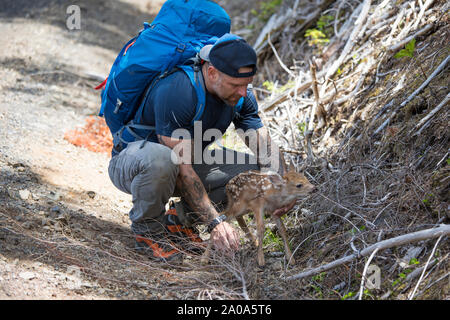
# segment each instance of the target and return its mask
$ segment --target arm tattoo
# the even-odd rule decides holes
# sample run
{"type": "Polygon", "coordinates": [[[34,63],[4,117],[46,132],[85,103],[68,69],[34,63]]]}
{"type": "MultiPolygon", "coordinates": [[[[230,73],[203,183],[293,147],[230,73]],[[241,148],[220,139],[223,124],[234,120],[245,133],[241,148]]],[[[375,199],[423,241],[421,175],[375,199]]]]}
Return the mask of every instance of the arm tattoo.
{"type": "Polygon", "coordinates": [[[211,221],[213,219],[217,216],[217,212],[212,204],[200,179],[197,175],[194,170],[186,169],[181,172],[177,181],[177,187],[180,192],[182,197],[186,200],[189,205],[195,212],[199,214],[201,219],[205,222],[211,221]]]}

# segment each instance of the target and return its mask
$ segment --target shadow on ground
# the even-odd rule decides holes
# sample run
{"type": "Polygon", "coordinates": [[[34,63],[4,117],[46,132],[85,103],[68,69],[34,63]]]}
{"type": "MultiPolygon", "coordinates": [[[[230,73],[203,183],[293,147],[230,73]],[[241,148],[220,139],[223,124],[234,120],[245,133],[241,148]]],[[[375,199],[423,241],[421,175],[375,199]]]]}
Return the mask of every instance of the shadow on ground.
{"type": "Polygon", "coordinates": [[[16,18],[28,19],[57,26],[68,32],[68,35],[74,33],[79,37],[78,41],[86,44],[98,46],[116,51],[120,49],[129,39],[137,34],[142,27],[143,22],[153,20],[154,16],[148,12],[144,12],[129,4],[119,1],[93,0],[37,0],[33,1],[23,0],[2,0],[0,3],[0,20],[10,21],[16,18]],[[81,30],[68,30],[66,22],[70,15],[66,13],[67,9],[71,5],[76,5],[80,7],[81,11],[81,15],[80,19],[81,25],[81,30]]]}

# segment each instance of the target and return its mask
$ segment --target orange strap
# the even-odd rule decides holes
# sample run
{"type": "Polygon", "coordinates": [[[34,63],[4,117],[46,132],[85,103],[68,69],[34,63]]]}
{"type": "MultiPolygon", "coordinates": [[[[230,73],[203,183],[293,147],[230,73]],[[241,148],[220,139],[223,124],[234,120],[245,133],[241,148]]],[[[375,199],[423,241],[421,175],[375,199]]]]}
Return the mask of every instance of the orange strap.
{"type": "Polygon", "coordinates": [[[163,258],[167,258],[171,256],[173,254],[179,252],[177,249],[173,249],[167,252],[166,252],[150,239],[139,236],[137,236],[136,239],[139,242],[145,242],[148,246],[152,248],[153,252],[153,255],[156,257],[163,258]]]}
{"type": "Polygon", "coordinates": [[[102,89],[106,84],[108,77],[106,77],[104,81],[93,89],[97,90],[102,89]]]}
{"type": "Polygon", "coordinates": [[[124,52],[123,55],[125,55],[128,49],[133,45],[135,45],[133,44],[137,41],[135,40],[132,42],[126,47],[124,52]]]}

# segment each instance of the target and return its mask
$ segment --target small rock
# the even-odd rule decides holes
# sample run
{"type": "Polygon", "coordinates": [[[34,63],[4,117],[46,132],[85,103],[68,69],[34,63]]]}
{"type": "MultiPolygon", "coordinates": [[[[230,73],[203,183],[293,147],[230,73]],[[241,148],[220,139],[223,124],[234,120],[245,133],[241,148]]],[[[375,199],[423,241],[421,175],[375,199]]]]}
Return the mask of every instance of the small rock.
{"type": "Polygon", "coordinates": [[[80,267],[75,265],[71,265],[67,267],[67,273],[70,274],[74,274],[79,275],[81,271],[80,267]]]}
{"type": "Polygon", "coordinates": [[[41,219],[41,225],[44,226],[50,226],[51,224],[51,223],[50,219],[43,217],[41,219]]]}
{"type": "Polygon", "coordinates": [[[7,188],[7,192],[10,198],[15,199],[16,199],[16,192],[14,190],[7,188]]]}
{"type": "Polygon", "coordinates": [[[19,195],[22,200],[27,200],[29,199],[31,194],[29,190],[25,189],[23,190],[19,190],[19,195]]]}
{"type": "Polygon", "coordinates": [[[57,213],[57,214],[61,213],[61,208],[59,206],[55,206],[51,208],[50,211],[52,213],[57,213]]]}
{"type": "Polygon", "coordinates": [[[56,192],[50,191],[50,193],[47,197],[51,200],[55,201],[59,201],[61,198],[61,196],[59,192],[56,192]]]}
{"type": "Polygon", "coordinates": [[[28,229],[32,229],[34,226],[33,222],[29,221],[27,221],[23,223],[22,226],[23,228],[28,229]]]}
{"type": "Polygon", "coordinates": [[[280,260],[276,260],[271,264],[270,264],[269,268],[272,270],[279,270],[283,269],[283,264],[280,260]]]}
{"type": "Polygon", "coordinates": [[[96,195],[97,194],[93,191],[88,191],[87,194],[91,199],[94,199],[96,195]]]}
{"type": "Polygon", "coordinates": [[[30,280],[35,278],[36,276],[33,272],[25,271],[27,272],[22,272],[19,274],[19,278],[20,277],[25,280],[30,280]]]}

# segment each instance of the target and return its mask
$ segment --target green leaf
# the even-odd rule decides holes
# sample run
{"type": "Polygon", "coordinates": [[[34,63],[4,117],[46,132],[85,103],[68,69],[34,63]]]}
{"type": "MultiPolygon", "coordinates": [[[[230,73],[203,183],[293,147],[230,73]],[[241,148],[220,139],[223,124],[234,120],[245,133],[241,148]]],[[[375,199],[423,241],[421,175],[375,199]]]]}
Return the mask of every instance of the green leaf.
{"type": "Polygon", "coordinates": [[[397,58],[407,57],[411,57],[413,56],[409,53],[410,52],[404,49],[403,49],[401,50],[396,54],[395,55],[394,57],[397,58]]]}
{"type": "Polygon", "coordinates": [[[326,38],[326,36],[322,31],[315,29],[307,29],[305,33],[305,37],[312,37],[310,38],[315,39],[326,38]]]}
{"type": "Polygon", "coordinates": [[[413,53],[415,48],[415,44],[416,40],[413,38],[412,40],[405,45],[405,49],[409,51],[412,54],[413,53]]]}
{"type": "Polygon", "coordinates": [[[412,59],[415,48],[415,44],[416,40],[414,39],[411,40],[411,41],[406,44],[404,49],[400,50],[397,54],[394,55],[395,58],[410,57],[412,59]]]}

